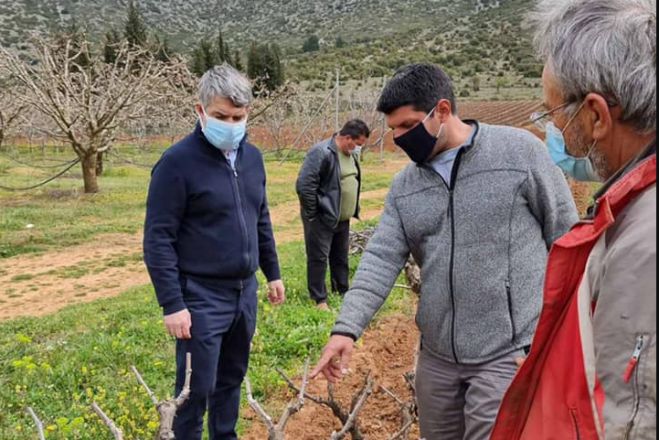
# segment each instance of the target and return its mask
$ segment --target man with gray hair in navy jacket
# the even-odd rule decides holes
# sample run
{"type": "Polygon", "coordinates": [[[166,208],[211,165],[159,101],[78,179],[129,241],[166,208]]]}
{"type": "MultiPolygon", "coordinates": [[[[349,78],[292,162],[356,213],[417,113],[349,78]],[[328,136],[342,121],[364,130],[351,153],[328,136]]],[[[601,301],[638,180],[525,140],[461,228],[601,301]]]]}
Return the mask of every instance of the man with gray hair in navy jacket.
{"type": "Polygon", "coordinates": [[[255,330],[258,288],[255,273],[259,267],[268,281],[268,298],[272,304],[281,304],[285,299],[266,196],[264,163],[260,151],[247,141],[246,123],[252,98],[251,84],[245,76],[224,63],[205,72],[199,83],[199,102],[195,107],[199,120],[193,132],[165,152],[153,169],[147,202],[144,241],[144,258],[164,315],[164,323],[168,333],[176,338],[176,394],[180,392],[184,382],[186,352],[192,353],[191,397],[179,410],[174,422],[176,440],[198,440],[202,438],[203,418],[207,408],[210,440],[237,440],[235,426],[238,418],[241,384],[247,370],[251,340],[255,330]]]}

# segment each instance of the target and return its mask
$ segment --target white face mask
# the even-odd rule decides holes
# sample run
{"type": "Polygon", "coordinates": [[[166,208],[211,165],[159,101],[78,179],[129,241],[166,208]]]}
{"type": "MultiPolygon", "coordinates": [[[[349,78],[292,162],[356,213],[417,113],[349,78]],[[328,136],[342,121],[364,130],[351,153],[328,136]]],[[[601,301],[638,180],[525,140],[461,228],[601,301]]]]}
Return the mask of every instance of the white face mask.
{"type": "Polygon", "coordinates": [[[353,154],[360,155],[362,151],[363,147],[364,146],[358,145],[356,145],[352,152],[353,154]]]}

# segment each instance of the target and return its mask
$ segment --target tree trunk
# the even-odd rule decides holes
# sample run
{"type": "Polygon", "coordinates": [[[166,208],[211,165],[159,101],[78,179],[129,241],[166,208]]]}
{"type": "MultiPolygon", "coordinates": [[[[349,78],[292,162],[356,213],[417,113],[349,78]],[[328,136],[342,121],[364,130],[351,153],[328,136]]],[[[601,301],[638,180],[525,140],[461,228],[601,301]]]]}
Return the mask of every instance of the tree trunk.
{"type": "Polygon", "coordinates": [[[100,152],[96,153],[96,166],[95,168],[96,176],[100,176],[103,174],[104,168],[103,156],[103,152],[100,152]]]}
{"type": "Polygon", "coordinates": [[[81,162],[83,175],[84,185],[84,192],[89,194],[90,193],[97,193],[99,190],[96,171],[97,169],[97,158],[96,153],[92,153],[82,158],[81,162]]]}

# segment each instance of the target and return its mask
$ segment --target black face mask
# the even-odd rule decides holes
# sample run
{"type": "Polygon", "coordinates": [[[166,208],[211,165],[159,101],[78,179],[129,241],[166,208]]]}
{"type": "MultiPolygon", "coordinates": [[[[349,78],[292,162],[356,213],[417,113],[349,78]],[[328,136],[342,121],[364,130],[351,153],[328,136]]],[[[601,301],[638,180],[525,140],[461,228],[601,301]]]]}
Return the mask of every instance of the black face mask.
{"type": "Polygon", "coordinates": [[[422,122],[421,122],[404,134],[393,139],[395,144],[399,146],[410,158],[413,161],[419,164],[425,163],[433,152],[438,139],[429,133],[422,122]]]}

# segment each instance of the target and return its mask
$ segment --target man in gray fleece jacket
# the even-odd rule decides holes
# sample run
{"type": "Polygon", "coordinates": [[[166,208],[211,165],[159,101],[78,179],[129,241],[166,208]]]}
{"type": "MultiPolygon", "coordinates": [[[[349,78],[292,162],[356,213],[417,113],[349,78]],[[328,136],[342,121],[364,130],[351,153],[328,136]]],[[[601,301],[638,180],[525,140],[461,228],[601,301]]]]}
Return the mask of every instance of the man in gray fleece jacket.
{"type": "Polygon", "coordinates": [[[394,178],[377,230],[367,247],[324,352],[312,375],[322,373],[331,381],[336,381],[346,372],[355,340],[359,338],[387,297],[410,253],[420,266],[422,287],[416,318],[421,334],[421,349],[417,368],[416,385],[421,436],[427,440],[487,439],[497,414],[500,401],[516,370],[516,359],[524,356],[530,344],[541,307],[544,272],[548,248],[578,220],[576,208],[563,174],[553,163],[543,143],[529,132],[515,128],[488,125],[459,118],[450,78],[438,67],[431,64],[413,64],[400,68],[384,88],[377,109],[384,113],[397,145],[415,161],[394,178]]]}

